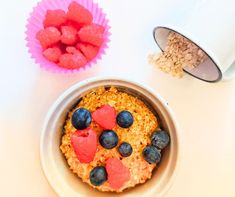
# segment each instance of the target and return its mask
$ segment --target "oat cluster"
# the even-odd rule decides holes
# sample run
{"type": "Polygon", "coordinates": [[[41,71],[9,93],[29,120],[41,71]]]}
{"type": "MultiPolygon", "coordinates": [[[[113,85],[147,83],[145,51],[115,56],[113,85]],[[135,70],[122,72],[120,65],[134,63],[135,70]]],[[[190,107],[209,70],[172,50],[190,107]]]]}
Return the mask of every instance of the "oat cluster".
{"type": "Polygon", "coordinates": [[[149,63],[156,66],[161,70],[166,73],[168,73],[172,75],[173,76],[181,78],[184,75],[183,68],[188,67],[193,69],[194,68],[201,63],[207,58],[207,55],[197,46],[189,40],[179,34],[172,32],[168,35],[167,44],[164,52],[160,53],[154,54],[149,55],[149,63]]]}
{"type": "MultiPolygon", "coordinates": [[[[119,91],[114,87],[107,89],[101,87],[96,89],[95,89],[84,96],[77,106],[73,110],[69,112],[64,128],[64,133],[60,148],[66,159],[70,169],[82,179],[82,181],[87,183],[91,186],[101,191],[109,191],[120,192],[126,189],[145,182],[151,178],[152,172],[156,165],[157,164],[150,164],[143,159],[142,151],[146,146],[150,144],[150,136],[159,125],[156,117],[142,101],[135,97],[123,92],[119,91]],[[132,155],[128,157],[122,157],[119,153],[116,148],[109,150],[105,149],[98,143],[97,151],[94,160],[88,164],[84,164],[80,163],[76,156],[71,144],[70,137],[72,132],[76,131],[71,122],[71,118],[73,111],[80,107],[85,108],[92,112],[106,103],[115,108],[117,113],[123,110],[127,110],[132,113],[134,120],[133,125],[126,129],[119,127],[118,125],[113,129],[117,134],[119,138],[119,143],[126,142],[130,143],[133,149],[132,155]],[[129,168],[131,177],[129,181],[121,188],[117,190],[112,189],[107,182],[97,187],[91,184],[89,178],[90,171],[95,167],[99,165],[105,165],[106,160],[111,157],[120,158],[124,165],[129,168]]],[[[90,127],[94,129],[99,136],[103,129],[92,120],[90,127]]]]}

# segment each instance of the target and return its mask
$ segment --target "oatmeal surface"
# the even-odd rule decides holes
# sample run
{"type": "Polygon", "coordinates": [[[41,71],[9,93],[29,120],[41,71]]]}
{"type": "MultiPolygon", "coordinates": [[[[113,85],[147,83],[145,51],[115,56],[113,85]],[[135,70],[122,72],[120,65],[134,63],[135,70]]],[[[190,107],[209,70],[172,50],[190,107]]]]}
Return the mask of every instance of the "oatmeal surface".
{"type": "MultiPolygon", "coordinates": [[[[143,159],[142,152],[145,147],[150,144],[150,137],[154,130],[159,127],[157,120],[155,116],[142,101],[135,97],[123,92],[118,91],[114,86],[108,89],[101,87],[86,94],[75,108],[69,112],[64,128],[64,135],[63,135],[60,148],[66,159],[70,169],[82,179],[82,181],[87,183],[91,186],[101,191],[109,191],[120,192],[126,189],[145,182],[151,178],[152,172],[156,165],[157,164],[150,164],[143,159]],[[117,124],[113,130],[117,133],[119,140],[118,145],[123,142],[127,142],[130,143],[133,149],[133,153],[128,157],[122,157],[119,153],[117,149],[118,146],[110,150],[103,148],[98,141],[97,151],[94,160],[88,164],[80,163],[72,147],[70,139],[71,133],[76,131],[71,122],[71,117],[74,110],[81,107],[88,109],[90,112],[94,112],[98,108],[106,104],[108,104],[115,108],[117,113],[123,110],[127,110],[132,113],[134,120],[133,125],[129,128],[120,128],[117,124]],[[120,189],[116,190],[110,187],[107,181],[100,186],[95,186],[90,183],[89,176],[91,170],[95,167],[99,165],[105,166],[106,160],[109,158],[119,158],[125,166],[129,168],[130,174],[130,180],[123,185],[120,189]]],[[[89,127],[93,129],[97,132],[97,137],[103,131],[101,127],[93,121],[89,127]]]]}

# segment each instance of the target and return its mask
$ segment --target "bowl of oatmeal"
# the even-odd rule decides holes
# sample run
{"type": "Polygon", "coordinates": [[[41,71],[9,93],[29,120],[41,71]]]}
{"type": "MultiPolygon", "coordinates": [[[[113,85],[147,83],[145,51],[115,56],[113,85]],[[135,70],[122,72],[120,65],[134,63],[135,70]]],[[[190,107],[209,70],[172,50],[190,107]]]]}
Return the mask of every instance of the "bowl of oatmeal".
{"type": "Polygon", "coordinates": [[[175,120],[171,110],[166,102],[157,94],[152,90],[140,84],[125,79],[111,78],[92,78],[76,84],[64,92],[56,101],[49,111],[46,117],[41,137],[40,152],[42,168],[49,182],[59,196],[65,196],[137,196],[148,195],[146,196],[164,195],[171,185],[176,172],[179,154],[179,141],[178,132],[175,120]]]}

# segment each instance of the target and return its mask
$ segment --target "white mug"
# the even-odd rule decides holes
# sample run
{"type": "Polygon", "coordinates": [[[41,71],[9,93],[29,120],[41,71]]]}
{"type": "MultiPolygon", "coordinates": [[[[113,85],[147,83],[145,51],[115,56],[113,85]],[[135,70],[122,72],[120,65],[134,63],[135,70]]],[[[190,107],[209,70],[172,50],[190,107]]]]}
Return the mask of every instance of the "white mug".
{"type": "Polygon", "coordinates": [[[209,82],[216,82],[222,79],[226,81],[235,77],[235,7],[235,0],[204,0],[199,2],[196,7],[189,9],[188,17],[183,18],[178,16],[172,18],[171,22],[160,24],[154,29],[154,38],[160,49],[164,51],[166,45],[168,34],[173,31],[189,39],[203,50],[207,54],[209,58],[205,61],[193,69],[185,67],[184,71],[197,78],[209,82]]]}

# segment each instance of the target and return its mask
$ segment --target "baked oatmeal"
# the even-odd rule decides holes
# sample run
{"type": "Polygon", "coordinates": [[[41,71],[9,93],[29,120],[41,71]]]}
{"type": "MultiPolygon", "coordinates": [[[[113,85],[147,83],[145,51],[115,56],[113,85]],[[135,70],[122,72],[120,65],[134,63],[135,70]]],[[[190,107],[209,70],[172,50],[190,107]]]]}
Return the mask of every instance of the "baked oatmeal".
{"type": "Polygon", "coordinates": [[[82,181],[99,190],[105,192],[109,191],[116,192],[121,192],[126,189],[144,183],[151,178],[153,169],[156,167],[161,158],[161,154],[160,149],[163,149],[169,142],[169,135],[165,132],[160,130],[158,121],[156,117],[144,103],[138,98],[118,90],[114,87],[107,88],[101,87],[89,92],[80,100],[76,107],[69,112],[64,128],[64,133],[60,147],[72,172],[82,179],[82,181]],[[75,122],[80,118],[80,122],[75,122]],[[79,124],[83,121],[84,124],[79,124]]]}

